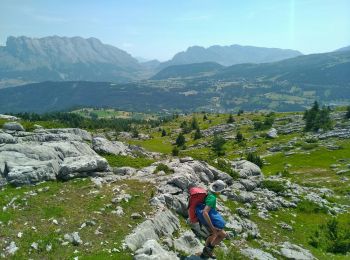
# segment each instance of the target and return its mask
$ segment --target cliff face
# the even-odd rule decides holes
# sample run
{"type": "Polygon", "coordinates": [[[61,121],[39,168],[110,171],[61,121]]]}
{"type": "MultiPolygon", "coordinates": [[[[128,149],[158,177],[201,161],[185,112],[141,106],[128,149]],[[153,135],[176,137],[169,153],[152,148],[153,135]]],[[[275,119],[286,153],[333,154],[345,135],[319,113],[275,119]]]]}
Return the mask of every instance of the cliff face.
{"type": "Polygon", "coordinates": [[[55,36],[42,38],[14,37],[7,38],[6,46],[0,48],[0,57],[1,61],[0,68],[0,75],[1,79],[22,79],[30,81],[53,80],[85,80],[114,81],[121,82],[136,78],[136,74],[141,68],[138,62],[131,55],[124,51],[112,46],[104,44],[97,39],[93,38],[86,39],[79,37],[71,37],[73,38],[55,36]]]}

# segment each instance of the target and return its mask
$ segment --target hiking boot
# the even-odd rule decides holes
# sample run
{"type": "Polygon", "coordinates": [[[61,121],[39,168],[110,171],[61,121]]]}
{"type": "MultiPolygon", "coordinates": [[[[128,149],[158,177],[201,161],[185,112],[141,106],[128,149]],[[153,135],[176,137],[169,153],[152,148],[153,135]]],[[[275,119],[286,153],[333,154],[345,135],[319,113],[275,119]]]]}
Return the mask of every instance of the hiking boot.
{"type": "Polygon", "coordinates": [[[213,251],[214,247],[210,246],[205,246],[203,249],[203,251],[200,257],[206,259],[210,258],[212,259],[216,259],[216,257],[213,253],[213,251]]]}

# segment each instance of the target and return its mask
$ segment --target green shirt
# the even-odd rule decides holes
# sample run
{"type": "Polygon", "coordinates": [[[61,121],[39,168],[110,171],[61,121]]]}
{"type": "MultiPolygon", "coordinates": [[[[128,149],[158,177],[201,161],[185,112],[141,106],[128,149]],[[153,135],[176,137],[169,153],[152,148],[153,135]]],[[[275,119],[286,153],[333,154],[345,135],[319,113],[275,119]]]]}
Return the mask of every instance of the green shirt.
{"type": "Polygon", "coordinates": [[[216,210],[216,195],[213,193],[211,193],[209,192],[205,199],[205,203],[204,204],[209,207],[215,210],[216,210]]]}

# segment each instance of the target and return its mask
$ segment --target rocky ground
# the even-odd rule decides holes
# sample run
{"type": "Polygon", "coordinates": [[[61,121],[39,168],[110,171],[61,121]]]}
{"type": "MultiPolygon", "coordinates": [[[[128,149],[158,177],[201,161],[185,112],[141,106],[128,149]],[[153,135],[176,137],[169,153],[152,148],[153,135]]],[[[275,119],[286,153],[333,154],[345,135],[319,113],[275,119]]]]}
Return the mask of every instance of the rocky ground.
{"type": "MultiPolygon", "coordinates": [[[[228,156],[224,159],[232,171],[227,173],[202,160],[189,156],[195,149],[189,147],[187,156],[174,157],[152,152],[125,142],[108,140],[102,135],[92,135],[83,129],[44,129],[39,126],[32,132],[28,132],[17,122],[5,123],[0,134],[0,202],[2,210],[0,214],[0,249],[2,258],[18,259],[29,258],[34,259],[57,258],[58,254],[63,259],[197,259],[196,254],[201,251],[208,231],[203,226],[187,224],[187,187],[193,184],[206,188],[215,180],[223,180],[228,187],[219,198],[218,208],[227,222],[228,237],[216,251],[219,259],[346,259],[350,255],[330,253],[309,245],[310,237],[319,225],[334,217],[344,220],[349,219],[349,193],[349,181],[347,177],[349,162],[344,155],[343,160],[326,166],[330,169],[321,176],[316,173],[310,178],[311,170],[321,171],[320,164],[314,167],[315,159],[323,149],[337,155],[348,143],[340,143],[335,140],[348,140],[349,122],[339,122],[332,131],[302,137],[293,135],[294,131],[300,131],[299,121],[301,117],[288,115],[277,120],[274,126],[267,134],[272,142],[258,144],[263,138],[254,135],[247,137],[256,144],[256,150],[264,148],[265,165],[263,169],[239,156],[244,151],[232,153],[236,158],[228,156]],[[136,167],[112,165],[107,156],[123,156],[130,159],[147,158],[150,163],[136,167]],[[307,149],[295,144],[312,139],[319,140],[316,146],[307,149]],[[299,167],[300,160],[308,157],[312,168],[299,167]],[[278,137],[282,133],[289,134],[290,138],[278,137]],[[309,185],[314,177],[319,178],[313,182],[320,185],[309,185]]],[[[251,121],[248,117],[240,125],[219,123],[204,132],[206,137],[210,137],[219,130],[229,140],[236,130],[251,126],[251,121]]],[[[241,149],[253,149],[253,145],[241,149]]],[[[342,116],[336,113],[335,119],[342,116]]]]}

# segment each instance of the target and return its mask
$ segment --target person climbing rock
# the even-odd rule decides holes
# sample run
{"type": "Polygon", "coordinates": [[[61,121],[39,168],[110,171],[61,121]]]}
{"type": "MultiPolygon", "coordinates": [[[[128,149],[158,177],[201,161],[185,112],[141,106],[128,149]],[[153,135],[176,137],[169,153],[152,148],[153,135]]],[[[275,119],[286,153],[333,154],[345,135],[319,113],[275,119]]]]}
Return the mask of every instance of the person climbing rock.
{"type": "Polygon", "coordinates": [[[196,208],[196,214],[201,224],[205,225],[209,229],[210,233],[209,237],[207,238],[205,246],[201,255],[202,258],[214,258],[215,260],[215,255],[213,253],[214,247],[219,244],[227,235],[225,231],[223,230],[225,226],[225,222],[223,218],[216,210],[216,206],[217,196],[226,188],[226,184],[222,180],[218,180],[210,185],[208,195],[206,196],[203,204],[199,204],[196,208]]]}

